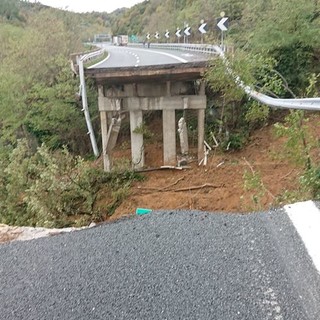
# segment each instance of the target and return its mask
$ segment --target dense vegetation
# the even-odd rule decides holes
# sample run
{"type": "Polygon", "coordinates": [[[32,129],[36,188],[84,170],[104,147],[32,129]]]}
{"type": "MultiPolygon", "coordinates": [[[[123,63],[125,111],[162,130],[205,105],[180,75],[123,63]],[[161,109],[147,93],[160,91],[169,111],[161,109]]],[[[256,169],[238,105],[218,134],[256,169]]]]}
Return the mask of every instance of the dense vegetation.
{"type": "MultiPolygon", "coordinates": [[[[256,86],[260,91],[279,97],[319,97],[320,21],[320,4],[318,0],[245,0],[153,0],[145,1],[129,9],[119,9],[111,14],[94,12],[85,14],[79,14],[53,9],[36,3],[14,0],[0,0],[0,210],[0,223],[59,226],[77,223],[82,224],[92,220],[99,220],[110,214],[126,195],[131,181],[140,177],[129,171],[106,174],[81,157],[88,158],[91,151],[80,103],[76,97],[79,83],[70,70],[69,57],[71,53],[85,50],[83,43],[90,40],[97,33],[130,34],[144,39],[146,33],[165,32],[168,28],[171,33],[170,41],[175,41],[173,34],[177,28],[189,24],[193,32],[189,41],[200,42],[200,34],[197,29],[202,19],[206,21],[209,29],[203,41],[216,43],[220,41],[220,34],[215,27],[221,10],[230,18],[226,41],[231,53],[228,58],[234,69],[246,83],[256,86]],[[100,190],[111,197],[104,208],[97,206],[100,190]]],[[[283,112],[272,110],[248,99],[227,74],[222,62],[214,61],[207,74],[208,94],[215,98],[208,105],[207,139],[214,133],[223,148],[238,149],[244,145],[251,131],[277,118],[283,120],[277,127],[278,135],[287,135],[287,155],[306,169],[301,179],[306,196],[320,197],[320,169],[318,152],[314,152],[313,138],[309,136],[305,126],[306,116],[303,112],[283,112]]],[[[89,83],[89,102],[95,128],[99,128],[96,91],[89,83]]]]}
{"type": "MultiPolygon", "coordinates": [[[[303,97],[319,97],[320,47],[319,29],[320,25],[320,4],[318,0],[274,0],[270,1],[258,0],[151,0],[145,1],[122,13],[112,25],[113,33],[126,33],[139,36],[143,39],[147,33],[153,34],[159,31],[163,36],[167,29],[171,34],[170,42],[178,41],[174,34],[176,29],[189,25],[192,31],[189,42],[200,42],[201,38],[198,28],[201,20],[207,21],[208,31],[204,38],[205,42],[220,43],[220,32],[216,29],[217,20],[223,11],[229,19],[228,32],[225,33],[227,46],[230,53],[229,60],[235,73],[240,75],[244,82],[271,96],[284,98],[303,97]]],[[[215,60],[207,74],[209,96],[214,96],[208,107],[207,141],[215,134],[223,148],[240,149],[245,144],[252,130],[276,119],[282,119],[285,123],[276,125],[278,134],[288,136],[288,146],[284,150],[292,160],[305,166],[305,172],[301,178],[302,184],[301,197],[320,197],[319,183],[320,173],[318,152],[312,152],[317,137],[309,137],[305,124],[308,120],[305,113],[292,111],[287,114],[261,105],[251,100],[235,85],[234,81],[225,71],[225,67],[221,61],[215,60]]],[[[169,41],[163,37],[158,41],[169,41]]]]}
{"type": "MultiPolygon", "coordinates": [[[[123,198],[130,182],[137,175],[126,173],[115,173],[111,176],[91,166],[79,156],[89,158],[91,150],[81,105],[77,98],[79,87],[79,79],[75,78],[71,70],[69,61],[71,53],[85,51],[83,43],[96,33],[106,32],[103,20],[96,16],[78,14],[57,10],[37,4],[14,0],[0,0],[0,57],[1,61],[0,78],[0,223],[55,226],[74,224],[84,224],[90,221],[103,219],[105,215],[112,214],[116,204],[123,198]],[[98,193],[101,188],[110,198],[104,208],[97,207],[98,193]]],[[[89,89],[89,99],[90,109],[96,130],[99,123],[97,108],[96,89],[89,89]]]]}

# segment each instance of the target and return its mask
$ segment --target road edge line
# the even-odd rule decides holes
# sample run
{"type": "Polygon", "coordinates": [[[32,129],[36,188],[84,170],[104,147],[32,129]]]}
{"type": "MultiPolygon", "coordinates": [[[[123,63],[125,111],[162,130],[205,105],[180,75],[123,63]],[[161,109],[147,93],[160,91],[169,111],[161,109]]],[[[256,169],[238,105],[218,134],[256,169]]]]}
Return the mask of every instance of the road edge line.
{"type": "Polygon", "coordinates": [[[289,217],[301,238],[319,274],[320,274],[320,251],[319,247],[320,241],[320,210],[316,206],[313,201],[307,201],[301,202],[284,206],[284,209],[289,217]]]}

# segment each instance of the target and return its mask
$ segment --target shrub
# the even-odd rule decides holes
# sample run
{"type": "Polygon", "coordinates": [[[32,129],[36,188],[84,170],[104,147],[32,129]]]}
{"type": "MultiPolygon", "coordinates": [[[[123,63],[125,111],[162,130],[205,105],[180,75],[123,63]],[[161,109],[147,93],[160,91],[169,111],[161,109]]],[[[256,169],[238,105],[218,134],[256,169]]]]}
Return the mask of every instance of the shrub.
{"type": "Polygon", "coordinates": [[[116,171],[107,173],[100,169],[92,167],[91,163],[80,157],[73,157],[66,148],[53,153],[43,144],[33,156],[25,140],[21,140],[10,156],[10,162],[5,170],[5,176],[6,184],[4,200],[0,214],[0,222],[16,225],[25,225],[51,227],[60,227],[73,225],[86,224],[92,221],[102,220],[104,213],[96,204],[97,196],[102,188],[106,189],[107,194],[110,194],[110,201],[112,205],[112,213],[119,204],[125,199],[132,181],[142,177],[131,171],[116,171]]]}

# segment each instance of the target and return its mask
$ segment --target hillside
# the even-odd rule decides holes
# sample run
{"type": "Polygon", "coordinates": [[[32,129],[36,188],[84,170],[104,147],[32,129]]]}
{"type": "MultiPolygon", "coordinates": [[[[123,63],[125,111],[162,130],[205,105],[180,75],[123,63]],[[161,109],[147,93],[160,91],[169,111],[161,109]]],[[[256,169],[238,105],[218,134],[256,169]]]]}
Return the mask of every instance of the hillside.
{"type": "MultiPolygon", "coordinates": [[[[124,215],[133,214],[137,208],[162,209],[193,209],[214,212],[241,212],[245,213],[260,210],[265,210],[292,202],[309,199],[312,195],[307,190],[298,180],[304,173],[304,166],[296,163],[286,150],[286,138],[277,137],[274,125],[270,124],[254,132],[250,137],[246,147],[239,151],[223,152],[218,149],[210,153],[207,166],[199,166],[196,160],[189,162],[188,169],[178,170],[156,170],[143,173],[145,180],[134,183],[126,199],[117,209],[111,219],[116,219],[124,215]]],[[[151,142],[146,147],[146,162],[150,168],[160,168],[162,155],[162,147],[160,142],[151,142]]],[[[315,138],[320,136],[320,115],[311,113],[308,127],[315,138]]],[[[130,150],[120,145],[115,152],[116,161],[120,162],[130,157],[130,150]]],[[[156,133],[160,124],[156,121],[151,125],[150,130],[156,133]]],[[[315,162],[319,162],[320,155],[316,147],[313,148],[315,162]]],[[[99,205],[106,205],[106,199],[100,199],[99,205]]]]}
{"type": "MultiPolygon", "coordinates": [[[[190,41],[199,42],[198,26],[203,18],[208,24],[208,32],[203,40],[208,43],[219,43],[221,34],[214,27],[222,10],[230,18],[225,40],[230,53],[228,57],[231,67],[246,83],[271,96],[280,97],[320,97],[319,75],[320,71],[319,2],[312,0],[277,0],[270,2],[251,0],[208,0],[155,0],[145,1],[129,9],[118,10],[111,14],[103,13],[78,14],[59,10],[26,1],[4,0],[0,2],[0,41],[1,45],[0,98],[0,224],[59,227],[89,224],[134,211],[136,207],[165,208],[192,208],[204,210],[249,211],[291,200],[320,197],[320,171],[317,115],[298,111],[286,112],[269,108],[250,100],[225,71],[225,67],[218,59],[212,62],[205,77],[207,84],[206,141],[211,145],[215,136],[220,146],[212,153],[207,167],[198,167],[195,161],[190,163],[191,168],[180,171],[151,171],[142,175],[131,170],[127,133],[128,125],[124,127],[116,152],[121,159],[119,168],[110,173],[103,172],[100,159],[93,159],[79,97],[79,81],[70,70],[69,54],[90,49],[85,43],[98,33],[128,34],[143,38],[146,33],[173,31],[187,24],[193,27],[190,41]],[[277,131],[278,139],[272,134],[277,131]]],[[[161,120],[161,114],[146,115],[146,127],[150,138],[146,146],[148,167],[158,167],[161,156],[160,136],[152,135],[161,120]]],[[[97,106],[97,89],[94,83],[88,82],[88,97],[94,129],[100,144],[100,124],[97,106]]],[[[191,115],[187,122],[191,145],[196,143],[196,118],[191,115]]],[[[192,90],[198,90],[196,81],[192,90]]]]}

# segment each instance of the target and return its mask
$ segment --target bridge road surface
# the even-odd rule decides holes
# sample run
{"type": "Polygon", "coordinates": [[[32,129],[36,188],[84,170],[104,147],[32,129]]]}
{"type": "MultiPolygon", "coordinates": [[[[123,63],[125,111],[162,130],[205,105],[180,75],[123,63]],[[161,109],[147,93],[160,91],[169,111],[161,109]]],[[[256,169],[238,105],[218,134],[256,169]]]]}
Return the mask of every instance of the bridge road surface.
{"type": "Polygon", "coordinates": [[[187,51],[175,50],[152,49],[152,43],[150,48],[144,47],[126,47],[107,45],[99,45],[104,48],[108,51],[109,55],[105,60],[89,68],[99,68],[130,67],[134,67],[171,64],[192,62],[199,61],[207,61],[212,56],[201,53],[187,51]]]}
{"type": "MultiPolygon", "coordinates": [[[[13,242],[0,245],[0,320],[73,319],[77,320],[110,319],[200,319],[291,320],[320,319],[320,278],[312,259],[289,216],[283,209],[247,215],[229,214],[215,214],[197,211],[159,211],[143,216],[135,216],[81,231],[23,242],[13,242]]],[[[308,219],[308,211],[302,212],[304,216],[308,219]]]]}

